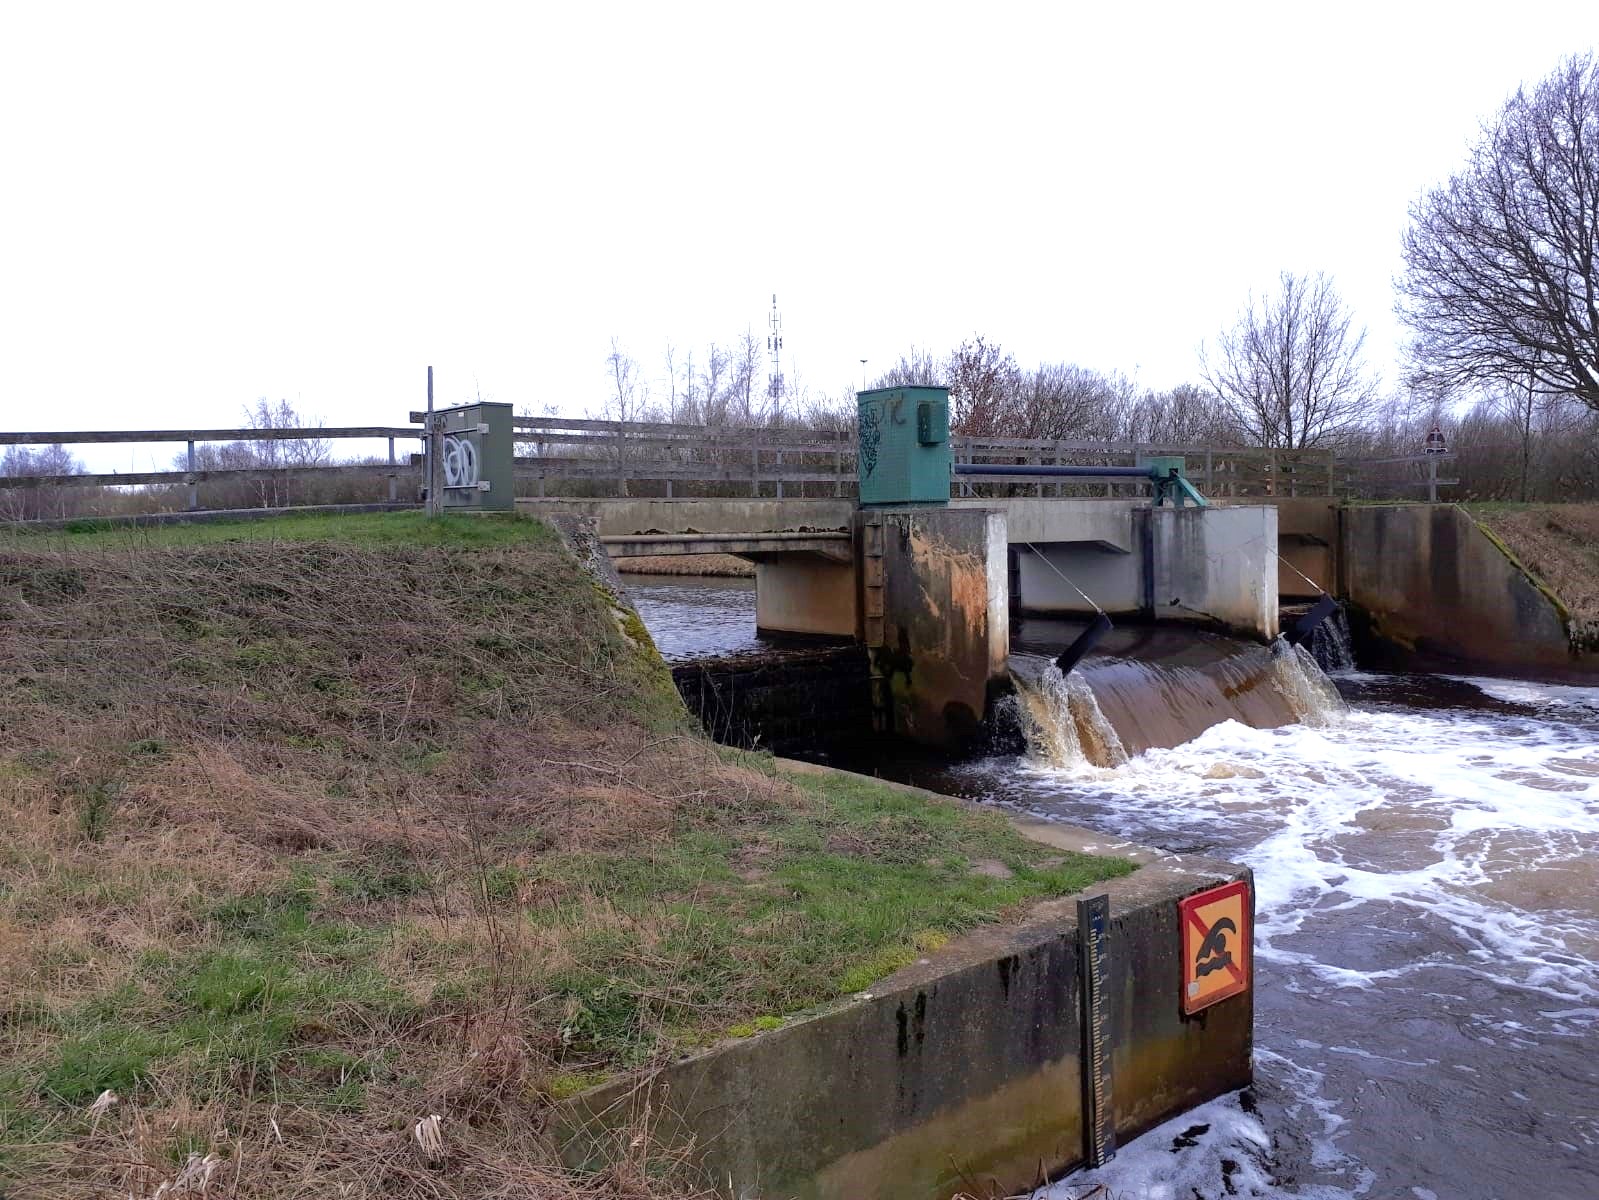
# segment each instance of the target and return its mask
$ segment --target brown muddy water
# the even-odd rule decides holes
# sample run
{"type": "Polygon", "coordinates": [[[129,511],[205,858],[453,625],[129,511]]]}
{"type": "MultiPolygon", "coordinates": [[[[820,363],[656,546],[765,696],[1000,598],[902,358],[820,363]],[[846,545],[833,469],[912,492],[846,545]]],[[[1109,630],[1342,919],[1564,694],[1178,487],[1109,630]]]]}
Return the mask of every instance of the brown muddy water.
{"type": "MultiPolygon", "coordinates": [[[[1158,630],[1121,631],[1066,681],[1048,679],[1047,655],[1070,641],[1072,626],[1026,620],[1015,631],[1018,706],[1030,736],[1027,751],[954,764],[903,756],[856,767],[1103,831],[1106,851],[1122,840],[1235,859],[1255,869],[1258,905],[1256,1086],[1199,1108],[1125,1146],[1104,1170],[1072,1176],[1042,1195],[1068,1200],[1103,1182],[1117,1198],[1268,1197],[1541,1198],[1599,1200],[1599,689],[1485,678],[1335,672],[1330,681],[1311,661],[1220,638],[1158,630]]],[[[753,591],[698,603],[676,579],[678,607],[640,604],[645,621],[669,655],[676,649],[675,611],[697,610],[694,642],[753,643],[753,591]]]]}

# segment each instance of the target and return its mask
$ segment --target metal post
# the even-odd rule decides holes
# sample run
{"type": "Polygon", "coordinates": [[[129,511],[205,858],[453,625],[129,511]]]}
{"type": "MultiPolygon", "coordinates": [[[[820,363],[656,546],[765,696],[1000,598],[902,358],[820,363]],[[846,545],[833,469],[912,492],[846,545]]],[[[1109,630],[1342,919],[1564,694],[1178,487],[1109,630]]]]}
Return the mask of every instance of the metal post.
{"type": "Polygon", "coordinates": [[[777,449],[776,454],[776,462],[778,470],[776,485],[776,498],[783,499],[785,494],[784,489],[784,481],[782,477],[783,451],[777,449]]]}
{"type": "Polygon", "coordinates": [[[192,439],[187,442],[187,471],[190,477],[188,484],[188,510],[193,511],[199,509],[198,496],[198,484],[194,477],[196,469],[195,452],[195,443],[192,439]]]}
{"type": "Polygon", "coordinates": [[[391,435],[388,439],[388,463],[390,470],[388,477],[388,499],[390,503],[396,502],[397,496],[397,476],[395,470],[395,439],[391,435]]]}
{"type": "Polygon", "coordinates": [[[1429,503],[1437,503],[1438,495],[1437,455],[1428,457],[1428,485],[1429,503]]]}
{"type": "Polygon", "coordinates": [[[837,448],[834,455],[835,461],[835,472],[834,491],[835,497],[839,497],[843,495],[842,465],[842,448],[837,448]]]}
{"type": "Polygon", "coordinates": [[[1205,454],[1205,489],[1207,495],[1215,494],[1213,486],[1213,480],[1212,476],[1213,466],[1213,451],[1207,447],[1205,454]]]}
{"type": "Polygon", "coordinates": [[[434,416],[433,368],[429,365],[427,373],[427,413],[424,431],[427,509],[428,516],[439,516],[442,511],[442,442],[434,416]]]}
{"type": "Polygon", "coordinates": [[[1337,451],[1330,451],[1328,461],[1327,484],[1327,496],[1336,496],[1336,473],[1337,451]]]}

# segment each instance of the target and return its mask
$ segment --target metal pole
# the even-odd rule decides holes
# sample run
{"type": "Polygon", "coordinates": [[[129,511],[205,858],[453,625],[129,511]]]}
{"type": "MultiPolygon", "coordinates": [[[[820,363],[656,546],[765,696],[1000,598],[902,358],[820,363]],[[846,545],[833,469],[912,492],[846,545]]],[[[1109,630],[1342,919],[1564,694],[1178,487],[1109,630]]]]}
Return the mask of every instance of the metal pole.
{"type": "Polygon", "coordinates": [[[1429,503],[1437,503],[1438,495],[1437,462],[1437,455],[1432,455],[1428,460],[1429,471],[1428,476],[1429,503]]]}
{"type": "Polygon", "coordinates": [[[442,512],[439,477],[441,473],[440,447],[434,417],[434,392],[433,369],[431,365],[427,368],[427,414],[424,432],[427,506],[426,510],[429,516],[438,516],[442,512]]]}
{"type": "Polygon", "coordinates": [[[187,442],[187,471],[190,475],[188,490],[188,510],[193,511],[199,509],[198,496],[198,485],[194,475],[196,469],[195,452],[195,443],[192,439],[187,442]]]}
{"type": "Polygon", "coordinates": [[[396,502],[397,496],[397,477],[395,471],[395,440],[391,435],[388,439],[388,463],[390,470],[388,477],[388,499],[390,503],[396,502]]]}

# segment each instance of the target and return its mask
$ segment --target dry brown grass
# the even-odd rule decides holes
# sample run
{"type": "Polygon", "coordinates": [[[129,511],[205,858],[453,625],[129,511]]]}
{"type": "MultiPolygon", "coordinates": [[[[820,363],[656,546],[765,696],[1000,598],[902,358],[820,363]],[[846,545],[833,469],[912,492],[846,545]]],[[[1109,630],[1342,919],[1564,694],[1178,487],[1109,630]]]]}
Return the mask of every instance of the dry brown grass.
{"type": "Polygon", "coordinates": [[[27,545],[0,551],[0,730],[0,868],[0,1038],[0,1143],[26,1147],[0,1159],[0,1192],[8,1196],[640,1196],[676,1193],[671,1179],[569,1178],[539,1137],[548,1083],[562,1072],[558,1022],[537,982],[562,961],[560,930],[539,931],[506,915],[539,886],[515,872],[545,849],[656,840],[668,834],[674,807],[704,792],[683,786],[685,753],[704,761],[710,787],[738,774],[700,741],[677,736],[664,682],[624,642],[587,579],[549,541],[470,554],[306,544],[53,552],[27,545]],[[204,1046],[187,1046],[138,1066],[132,1087],[91,1116],[81,1094],[62,1104],[31,1086],[62,1053],[87,1004],[124,1005],[127,1026],[154,1023],[171,998],[151,983],[232,942],[219,908],[309,887],[318,922],[368,942],[332,969],[370,966],[392,1000],[375,1006],[354,987],[314,1012],[294,1013],[296,1046],[315,1047],[332,1066],[273,1064],[271,1087],[256,1086],[225,1061],[216,1080],[204,1046]],[[409,1131],[429,1113],[443,1114],[444,1158],[426,1162],[409,1131]],[[364,1078],[359,1106],[340,1112],[339,1075],[364,1078]],[[487,894],[503,874],[512,895],[487,894]],[[386,893],[379,863],[399,881],[386,893]]]}
{"type": "Polygon", "coordinates": [[[614,560],[617,570],[622,573],[688,576],[754,578],[756,565],[748,560],[731,555],[715,554],[699,555],[669,555],[622,557],[614,560]]]}
{"type": "Polygon", "coordinates": [[[1514,554],[1557,595],[1572,615],[1576,640],[1599,646],[1599,503],[1515,506],[1481,506],[1473,509],[1473,516],[1511,549],[1514,554]]]}
{"type": "Polygon", "coordinates": [[[161,531],[158,539],[0,538],[0,990],[0,1197],[75,1197],[630,1198],[700,1195],[691,1172],[658,1154],[645,1128],[618,1145],[610,1171],[570,1177],[542,1135],[551,1101],[603,1078],[854,991],[914,957],[926,931],[954,931],[1114,872],[1118,863],[1063,864],[1004,825],[874,788],[781,778],[760,761],[718,749],[689,728],[666,671],[635,625],[537,523],[414,526],[420,541],[221,540],[226,530],[161,531]],[[1002,858],[1012,878],[973,876],[965,862],[1002,858]],[[440,1144],[424,1147],[415,1130],[437,1114],[440,1144]]]}

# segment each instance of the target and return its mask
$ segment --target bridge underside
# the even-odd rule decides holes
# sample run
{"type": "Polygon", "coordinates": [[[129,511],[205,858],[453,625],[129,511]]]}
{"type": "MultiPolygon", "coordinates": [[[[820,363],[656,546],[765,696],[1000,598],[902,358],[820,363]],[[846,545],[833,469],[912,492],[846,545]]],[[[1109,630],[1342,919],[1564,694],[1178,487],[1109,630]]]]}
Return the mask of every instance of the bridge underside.
{"type": "MultiPolygon", "coordinates": [[[[1010,557],[1010,607],[1021,613],[1064,616],[1091,615],[1097,606],[1112,613],[1213,625],[1258,638],[1276,636],[1279,596],[1310,596],[1333,584],[1337,513],[1323,501],[1286,501],[1279,505],[1218,505],[1203,509],[1152,508],[1143,501],[1028,498],[953,501],[948,511],[979,510],[1002,513],[1010,557]]],[[[603,544],[615,557],[722,553],[756,562],[758,623],[763,630],[862,638],[867,598],[859,578],[858,551],[851,529],[857,510],[850,500],[723,500],[600,499],[518,502],[526,511],[579,511],[594,518],[603,544]]]]}

